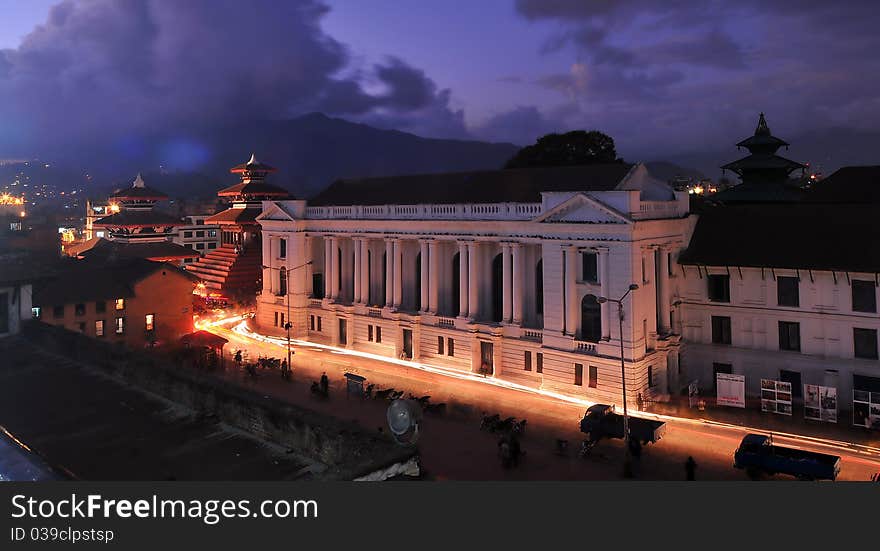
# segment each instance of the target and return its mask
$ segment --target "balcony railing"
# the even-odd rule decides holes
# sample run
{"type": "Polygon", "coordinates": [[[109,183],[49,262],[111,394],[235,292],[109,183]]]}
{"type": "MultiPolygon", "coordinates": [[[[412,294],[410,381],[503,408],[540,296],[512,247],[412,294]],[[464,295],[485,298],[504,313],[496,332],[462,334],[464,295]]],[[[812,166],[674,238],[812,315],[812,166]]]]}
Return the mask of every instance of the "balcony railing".
{"type": "Polygon", "coordinates": [[[399,219],[438,220],[529,220],[542,213],[542,203],[480,203],[478,204],[440,204],[406,205],[350,206],[318,206],[306,208],[306,217],[310,219],[399,219]]]}
{"type": "Polygon", "coordinates": [[[595,355],[597,354],[597,348],[595,343],[583,341],[576,341],[576,352],[584,354],[595,355]]]}
{"type": "Polygon", "coordinates": [[[522,333],[522,338],[526,340],[534,341],[538,342],[542,342],[543,338],[543,334],[542,331],[536,330],[532,330],[524,329],[522,333]]]}
{"type": "Polygon", "coordinates": [[[454,327],[454,320],[450,318],[438,318],[437,322],[437,326],[442,327],[446,327],[450,328],[454,327]]]}

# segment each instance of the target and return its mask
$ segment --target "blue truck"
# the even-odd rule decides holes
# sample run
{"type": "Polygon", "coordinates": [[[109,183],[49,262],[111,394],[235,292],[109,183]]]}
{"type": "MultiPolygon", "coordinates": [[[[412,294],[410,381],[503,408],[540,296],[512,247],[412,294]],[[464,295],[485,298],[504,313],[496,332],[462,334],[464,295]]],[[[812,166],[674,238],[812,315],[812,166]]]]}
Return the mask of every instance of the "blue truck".
{"type": "Polygon", "coordinates": [[[784,474],[792,476],[802,480],[835,480],[840,470],[840,457],[832,455],[774,445],[771,436],[750,433],[743,438],[734,455],[734,467],[746,470],[750,477],[756,478],[762,473],[767,475],[784,474]]]}

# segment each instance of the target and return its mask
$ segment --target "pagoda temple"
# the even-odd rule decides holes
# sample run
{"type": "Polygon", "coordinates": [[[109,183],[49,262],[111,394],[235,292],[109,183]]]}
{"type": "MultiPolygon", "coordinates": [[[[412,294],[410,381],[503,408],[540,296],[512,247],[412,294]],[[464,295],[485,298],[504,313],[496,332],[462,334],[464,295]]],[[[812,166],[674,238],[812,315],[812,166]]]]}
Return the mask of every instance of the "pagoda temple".
{"type": "Polygon", "coordinates": [[[791,173],[799,169],[804,170],[807,166],[775,154],[779,148],[790,146],[787,142],[772,135],[762,112],[761,114],[754,135],[738,143],[737,148],[746,148],[750,154],[740,159],[722,166],[723,171],[729,170],[737,174],[741,183],[714,196],[714,200],[726,202],[785,202],[802,200],[805,191],[790,182],[791,173]]]}
{"type": "Polygon", "coordinates": [[[289,192],[266,182],[266,177],[270,174],[277,172],[277,168],[258,162],[253,154],[248,162],[230,168],[230,172],[239,176],[240,182],[219,191],[217,195],[228,202],[228,208],[206,219],[205,223],[219,225],[221,234],[221,246],[186,267],[204,282],[207,289],[218,292],[227,297],[253,297],[260,288],[262,273],[262,257],[260,224],[255,220],[262,211],[262,202],[266,200],[279,200],[291,198],[289,192]]]}

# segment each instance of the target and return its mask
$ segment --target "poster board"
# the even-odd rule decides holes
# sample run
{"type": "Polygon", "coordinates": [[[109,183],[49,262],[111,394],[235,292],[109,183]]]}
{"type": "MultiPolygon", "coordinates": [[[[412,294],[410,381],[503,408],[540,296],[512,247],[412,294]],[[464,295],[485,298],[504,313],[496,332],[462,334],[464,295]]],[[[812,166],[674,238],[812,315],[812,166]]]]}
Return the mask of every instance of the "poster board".
{"type": "Polygon", "coordinates": [[[761,379],[761,411],[765,412],[791,416],[792,414],[792,400],[791,383],[775,380],[761,379]]]}
{"type": "Polygon", "coordinates": [[[880,393],[864,390],[853,390],[853,425],[875,429],[880,429],[880,393]]]}
{"type": "Polygon", "coordinates": [[[745,376],[725,373],[716,373],[716,386],[717,390],[716,397],[716,404],[720,406],[725,406],[745,408],[745,376]]]}
{"type": "Polygon", "coordinates": [[[832,387],[804,384],[804,419],[836,423],[838,407],[837,398],[837,389],[832,387]]]}
{"type": "Polygon", "coordinates": [[[697,407],[700,399],[699,386],[699,381],[692,381],[688,386],[689,407],[693,408],[697,407]]]}

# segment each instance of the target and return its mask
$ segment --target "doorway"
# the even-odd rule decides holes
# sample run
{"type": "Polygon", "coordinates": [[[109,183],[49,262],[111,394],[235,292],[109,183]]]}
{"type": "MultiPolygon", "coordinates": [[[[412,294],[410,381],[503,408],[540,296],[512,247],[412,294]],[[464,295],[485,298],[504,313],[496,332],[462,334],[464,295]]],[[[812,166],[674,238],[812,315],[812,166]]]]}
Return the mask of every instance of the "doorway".
{"type": "Polygon", "coordinates": [[[413,339],[412,330],[408,329],[403,329],[403,353],[406,357],[406,359],[413,359],[413,339]]]}
{"type": "Polygon", "coordinates": [[[780,381],[791,383],[792,399],[798,399],[802,397],[803,387],[801,381],[801,373],[787,370],[780,370],[780,381]]]}
{"type": "Polygon", "coordinates": [[[339,344],[343,346],[347,345],[347,319],[339,319],[339,344]]]}
{"type": "Polygon", "coordinates": [[[493,361],[494,355],[494,350],[493,343],[480,341],[480,362],[479,373],[488,376],[494,375],[494,365],[493,361]]]}

